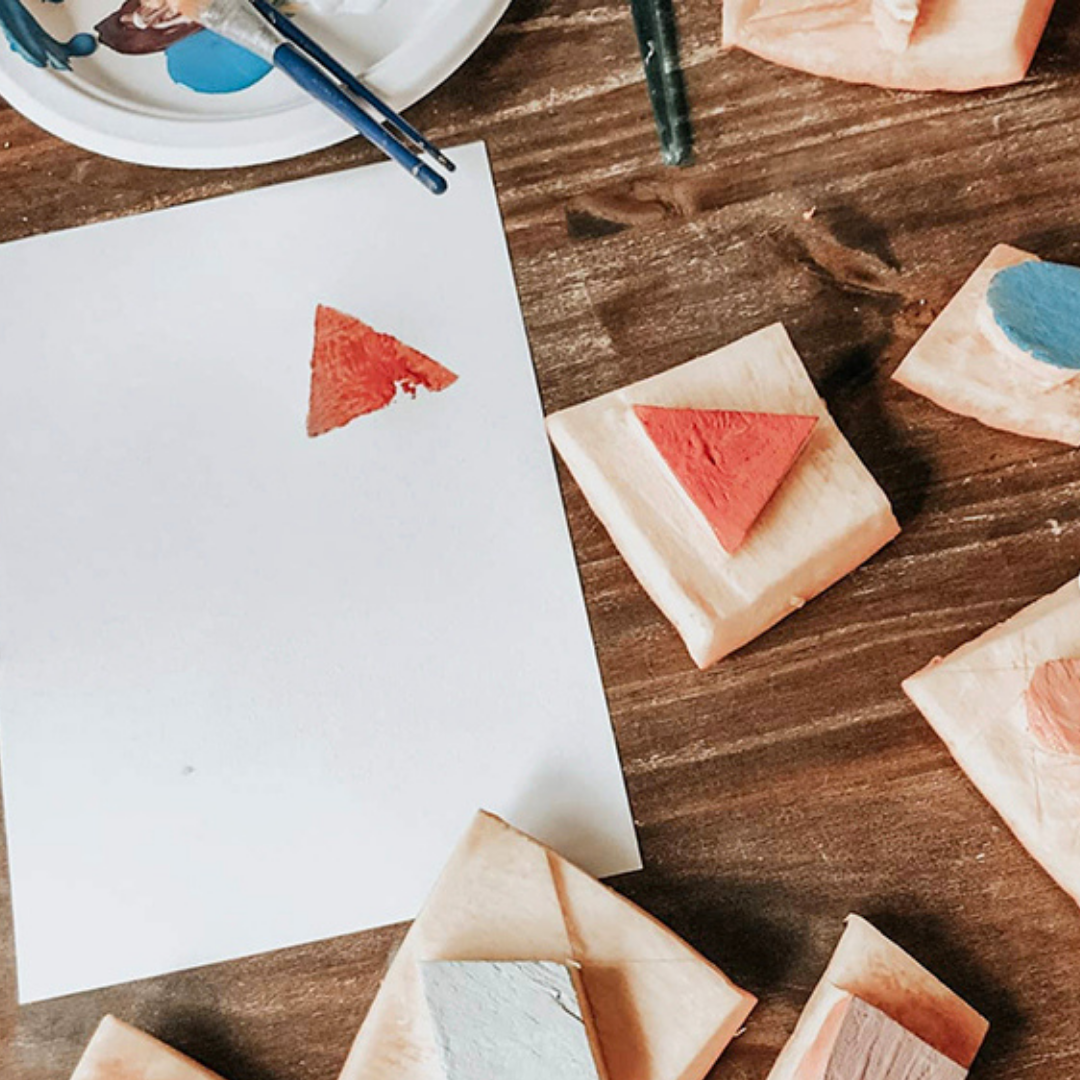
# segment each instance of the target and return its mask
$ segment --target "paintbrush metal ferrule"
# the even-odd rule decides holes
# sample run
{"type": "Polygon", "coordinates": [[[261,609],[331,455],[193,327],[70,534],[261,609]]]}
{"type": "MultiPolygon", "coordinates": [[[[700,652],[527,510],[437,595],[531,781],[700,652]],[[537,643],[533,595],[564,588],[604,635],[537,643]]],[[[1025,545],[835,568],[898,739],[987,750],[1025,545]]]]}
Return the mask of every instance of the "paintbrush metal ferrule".
{"type": "Polygon", "coordinates": [[[247,0],[208,0],[195,18],[203,26],[273,64],[276,50],[283,43],[283,38],[251,5],[247,0]]]}

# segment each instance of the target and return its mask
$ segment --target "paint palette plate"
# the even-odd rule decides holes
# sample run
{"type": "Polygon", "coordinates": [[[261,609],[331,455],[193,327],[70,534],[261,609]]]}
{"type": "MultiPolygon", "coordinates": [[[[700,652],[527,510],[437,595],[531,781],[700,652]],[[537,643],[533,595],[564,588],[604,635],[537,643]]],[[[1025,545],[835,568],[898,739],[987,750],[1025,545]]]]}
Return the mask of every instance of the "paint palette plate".
{"type": "MultiPolygon", "coordinates": [[[[319,149],[350,137],[353,130],[252,57],[204,30],[185,36],[166,29],[152,35],[108,31],[109,23],[133,28],[153,26],[167,0],[119,0],[0,0],[0,25],[11,49],[0,48],[0,95],[35,123],[70,142],[105,155],[143,164],[190,168],[233,167],[282,159],[319,149]]],[[[509,4],[509,0],[388,0],[369,13],[325,15],[298,8],[297,20],[398,110],[408,107],[446,79],[488,35],[509,4]]]]}

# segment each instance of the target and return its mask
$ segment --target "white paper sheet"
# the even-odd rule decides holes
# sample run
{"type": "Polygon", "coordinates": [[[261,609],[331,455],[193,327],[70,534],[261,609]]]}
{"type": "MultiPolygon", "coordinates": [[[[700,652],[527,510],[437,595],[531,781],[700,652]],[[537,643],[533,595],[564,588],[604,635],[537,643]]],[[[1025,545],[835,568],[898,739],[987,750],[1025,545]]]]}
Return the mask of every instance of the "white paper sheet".
{"type": "Polygon", "coordinates": [[[29,1001],[359,930],[414,916],[458,834],[479,806],[497,811],[602,876],[639,867],[637,847],[567,533],[486,154],[479,144],[460,149],[451,194],[436,200],[387,164],[0,247],[0,744],[13,886],[20,999],[29,1001]],[[406,400],[312,441],[305,435],[313,314],[319,301],[345,310],[425,351],[461,376],[447,391],[406,400]]]}

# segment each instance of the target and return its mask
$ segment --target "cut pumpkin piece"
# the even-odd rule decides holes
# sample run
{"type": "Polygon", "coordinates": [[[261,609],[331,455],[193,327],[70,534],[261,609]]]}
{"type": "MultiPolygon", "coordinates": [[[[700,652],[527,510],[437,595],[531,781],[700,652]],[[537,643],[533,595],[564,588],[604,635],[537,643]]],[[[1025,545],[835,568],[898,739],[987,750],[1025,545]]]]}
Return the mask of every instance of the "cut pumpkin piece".
{"type": "Polygon", "coordinates": [[[742,546],[754,525],[790,471],[817,423],[817,417],[717,410],[675,409],[641,405],[633,407],[636,417],[688,496],[703,514],[725,550],[732,554],[742,546]]]}
{"type": "Polygon", "coordinates": [[[832,959],[809,1000],[792,1035],[769,1074],[768,1080],[847,1080],[856,1076],[864,1080],[962,1080],[971,1067],[990,1025],[974,1009],[863,918],[851,915],[832,959]],[[900,1071],[904,1060],[915,1063],[916,1071],[900,1071]]]}
{"type": "Polygon", "coordinates": [[[1080,583],[1076,579],[903,682],[904,690],[949,749],[956,761],[1025,847],[1072,897],[1080,904],[1080,758],[1077,672],[1080,667],[1080,583]]]}
{"type": "Polygon", "coordinates": [[[1047,362],[1047,347],[1066,348],[1075,329],[1071,322],[1080,317],[1080,301],[1055,312],[1046,305],[1051,296],[1063,304],[1061,279],[1073,277],[1051,269],[1057,289],[1031,288],[1029,264],[1039,262],[1034,255],[1000,244],[987,257],[909,353],[893,375],[894,380],[953,412],[979,420],[987,426],[1025,436],[1080,446],[1080,370],[1063,355],[1058,363],[1047,362]],[[1022,319],[1019,309],[1026,295],[1030,308],[1022,319]]]}
{"type": "Polygon", "coordinates": [[[311,362],[311,389],[307,426],[308,434],[313,437],[345,425],[357,417],[385,408],[401,391],[413,397],[420,386],[430,391],[441,391],[456,381],[457,375],[429,357],[386,334],[378,332],[360,320],[324,305],[319,305],[316,313],[314,346],[311,362]]]}
{"type": "Polygon", "coordinates": [[[610,1080],[702,1080],[743,1023],[756,1002],[678,937],[640,909],[536,841],[489,814],[480,813],[453,854],[425,906],[404,939],[352,1047],[340,1080],[445,1080],[443,1055],[425,998],[422,964],[438,961],[549,961],[576,967],[594,1020],[600,1053],[610,1080]]]}
{"type": "MultiPolygon", "coordinates": [[[[694,661],[703,669],[751,641],[865,561],[900,532],[887,499],[827,412],[784,328],[777,324],[694,361],[548,417],[549,434],[592,508],[643,587],[680,633],[694,661]],[[728,480],[757,488],[750,505],[764,505],[743,543],[731,554],[718,542],[714,524],[720,510],[710,500],[728,480]],[[708,437],[699,431],[687,445],[685,428],[693,415],[713,411],[757,418],[738,438],[742,447],[756,446],[757,467],[731,469],[739,454],[721,447],[715,479],[700,468],[707,450],[720,446],[725,420],[713,419],[708,437]],[[636,410],[643,408],[666,451],[659,451],[636,410]],[[690,496],[675,474],[696,475],[690,496]]],[[[754,515],[742,507],[741,524],[754,515]]]]}
{"type": "Polygon", "coordinates": [[[1025,77],[1054,5],[1052,0],[799,0],[723,0],[723,39],[725,46],[741,48],[773,62],[821,76],[897,89],[966,91],[1018,82],[1025,77]]]}
{"type": "Polygon", "coordinates": [[[153,1037],[107,1014],[103,1018],[74,1071],[71,1080],[220,1080],[215,1074],[153,1037]]]}

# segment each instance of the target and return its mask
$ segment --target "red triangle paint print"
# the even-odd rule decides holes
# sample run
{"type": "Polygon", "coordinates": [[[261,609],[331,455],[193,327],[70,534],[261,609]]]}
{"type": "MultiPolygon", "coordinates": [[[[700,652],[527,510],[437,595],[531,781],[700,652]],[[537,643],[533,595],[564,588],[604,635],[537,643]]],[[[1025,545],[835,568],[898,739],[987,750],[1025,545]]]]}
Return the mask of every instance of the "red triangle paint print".
{"type": "Polygon", "coordinates": [[[743,545],[754,525],[790,471],[812,433],[818,417],[736,411],[634,406],[634,414],[688,496],[704,515],[724,549],[733,554],[743,545]]]}
{"type": "Polygon", "coordinates": [[[314,437],[347,424],[357,417],[385,408],[401,391],[414,397],[419,386],[431,391],[441,391],[456,381],[457,375],[432,359],[387,334],[379,333],[360,320],[324,305],[319,305],[316,312],[314,345],[311,363],[311,388],[307,427],[308,435],[314,437]]]}

